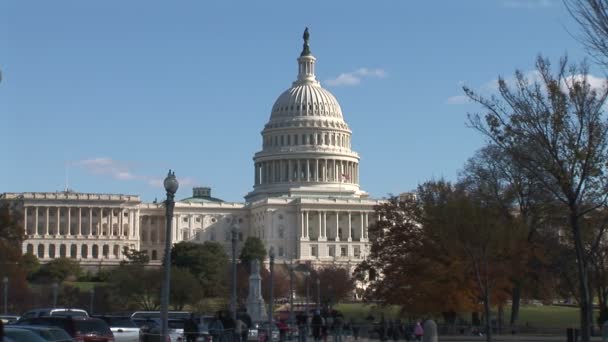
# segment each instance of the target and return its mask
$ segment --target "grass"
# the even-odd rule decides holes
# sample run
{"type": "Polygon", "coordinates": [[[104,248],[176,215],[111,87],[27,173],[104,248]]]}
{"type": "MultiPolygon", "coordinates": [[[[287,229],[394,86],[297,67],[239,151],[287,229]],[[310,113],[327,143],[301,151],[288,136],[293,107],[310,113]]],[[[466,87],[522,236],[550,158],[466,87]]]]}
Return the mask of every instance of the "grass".
{"type": "MultiPolygon", "coordinates": [[[[579,325],[579,311],[578,307],[559,306],[547,305],[522,305],[520,312],[519,324],[537,328],[555,328],[574,327],[579,325]]],[[[398,306],[390,306],[384,307],[373,305],[359,303],[337,304],[334,309],[341,311],[347,319],[354,318],[358,320],[363,320],[371,313],[377,321],[380,317],[381,313],[384,313],[386,319],[391,319],[400,318],[407,321],[409,317],[400,316],[398,306]]],[[[506,307],[504,313],[504,320],[508,322],[511,312],[510,307],[506,307]]],[[[461,314],[464,319],[470,321],[470,314],[461,314]]],[[[597,318],[597,311],[593,316],[597,318]]],[[[496,316],[496,311],[492,313],[496,316]]]]}

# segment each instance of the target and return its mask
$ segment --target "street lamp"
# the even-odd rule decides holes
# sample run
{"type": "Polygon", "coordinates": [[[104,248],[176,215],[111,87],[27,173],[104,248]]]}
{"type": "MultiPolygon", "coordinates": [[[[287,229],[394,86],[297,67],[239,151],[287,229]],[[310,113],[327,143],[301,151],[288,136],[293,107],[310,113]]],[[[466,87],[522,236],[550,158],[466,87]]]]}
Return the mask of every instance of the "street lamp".
{"type": "Polygon", "coordinates": [[[56,308],[57,304],[58,288],[58,284],[57,282],[53,282],[52,284],[53,296],[53,308],[56,308]]]}
{"type": "MultiPolygon", "coordinates": [[[[293,259],[291,259],[291,261],[289,265],[288,265],[290,281],[290,298],[289,296],[290,304],[289,323],[290,327],[294,325],[294,321],[293,300],[293,281],[294,271],[296,266],[297,265],[293,263],[293,259]]],[[[290,335],[291,333],[291,328],[290,330],[290,335]]]]}
{"type": "Polygon", "coordinates": [[[94,286],[92,287],[91,287],[90,304],[90,309],[89,314],[92,315],[93,315],[94,303],[95,294],[95,290],[94,286]]]}
{"type": "Polygon", "coordinates": [[[4,314],[7,315],[8,313],[8,284],[9,280],[7,276],[3,277],[3,282],[4,300],[4,314]]]}
{"type": "Polygon", "coordinates": [[[237,278],[236,251],[237,236],[239,228],[238,223],[236,218],[234,218],[232,224],[231,228],[232,256],[232,291],[230,307],[231,312],[233,320],[236,321],[237,297],[237,284],[236,286],[237,278]]]}
{"type": "Polygon", "coordinates": [[[317,291],[317,310],[320,310],[320,279],[318,278],[316,279],[317,291]]]}
{"type": "Polygon", "coordinates": [[[309,283],[310,271],[306,270],[307,271],[304,271],[305,280],[306,292],[305,306],[306,310],[306,315],[308,315],[309,309],[309,296],[310,288],[309,283]]]}
{"type": "Polygon", "coordinates": [[[270,274],[270,291],[269,295],[268,314],[268,320],[269,324],[268,331],[268,341],[272,341],[272,336],[273,314],[273,310],[274,298],[273,294],[274,290],[274,261],[275,255],[273,246],[271,246],[269,252],[269,256],[270,264],[269,262],[270,274]]]}
{"type": "Polygon", "coordinates": [[[164,276],[161,297],[161,340],[166,341],[168,334],[168,309],[170,293],[170,284],[171,250],[172,224],[173,212],[175,203],[174,198],[179,185],[174,173],[170,169],[167,176],[164,180],[164,189],[165,187],[167,197],[165,202],[166,212],[166,232],[164,258],[164,276]]]}

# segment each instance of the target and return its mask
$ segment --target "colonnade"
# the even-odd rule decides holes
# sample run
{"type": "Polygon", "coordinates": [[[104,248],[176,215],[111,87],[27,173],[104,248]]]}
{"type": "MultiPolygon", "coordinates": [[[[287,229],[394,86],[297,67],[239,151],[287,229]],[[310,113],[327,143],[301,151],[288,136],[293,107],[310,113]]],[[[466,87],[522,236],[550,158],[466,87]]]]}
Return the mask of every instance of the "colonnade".
{"type": "Polygon", "coordinates": [[[326,182],[357,184],[359,183],[359,167],[357,162],[335,159],[291,159],[287,160],[274,160],[259,162],[255,164],[255,185],[290,182],[317,182],[328,183],[326,182]]]}
{"type": "Polygon", "coordinates": [[[369,212],[361,211],[338,211],[316,210],[303,210],[299,213],[298,228],[300,240],[305,241],[367,241],[367,228],[369,225],[369,212]]]}
{"type": "Polygon", "coordinates": [[[276,134],[269,134],[264,136],[263,143],[263,148],[294,146],[306,145],[313,146],[327,146],[338,147],[346,149],[351,149],[351,138],[350,134],[344,133],[323,133],[307,132],[309,133],[293,134],[288,134],[284,133],[276,134]]]}
{"type": "Polygon", "coordinates": [[[47,242],[27,241],[25,248],[24,253],[30,253],[37,256],[40,259],[53,259],[59,257],[65,257],[77,259],[123,259],[123,251],[124,245],[132,249],[134,245],[123,243],[84,242],[80,241],[71,242],[67,241],[63,242],[47,242]]]}
{"type": "Polygon", "coordinates": [[[34,206],[35,207],[24,206],[24,226],[27,234],[35,238],[49,236],[56,236],[86,238],[94,237],[137,238],[138,234],[137,230],[138,214],[136,210],[124,208],[92,207],[34,206]]]}

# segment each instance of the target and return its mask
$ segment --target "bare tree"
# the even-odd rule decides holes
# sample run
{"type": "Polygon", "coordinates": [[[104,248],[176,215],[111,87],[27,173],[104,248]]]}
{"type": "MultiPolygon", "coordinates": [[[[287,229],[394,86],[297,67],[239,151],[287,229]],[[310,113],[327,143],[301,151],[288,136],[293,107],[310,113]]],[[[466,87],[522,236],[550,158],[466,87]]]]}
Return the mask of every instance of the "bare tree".
{"type": "Polygon", "coordinates": [[[588,67],[584,65],[570,65],[564,57],[558,65],[557,72],[553,74],[548,60],[538,56],[536,65],[538,79],[529,79],[522,71],[516,71],[514,82],[508,82],[501,77],[498,82],[499,96],[483,97],[465,86],[464,90],[470,99],[482,105],[486,112],[484,116],[477,114],[469,116],[469,125],[487,137],[507,154],[539,184],[546,195],[562,205],[567,216],[564,226],[569,227],[571,240],[576,255],[578,276],[578,286],[580,290],[581,328],[582,341],[589,341],[592,321],[592,305],[589,282],[589,258],[584,243],[582,220],[586,214],[605,207],[608,184],[607,154],[608,144],[608,125],[602,109],[608,95],[608,88],[593,89],[588,80],[588,67]]]}
{"type": "Polygon", "coordinates": [[[608,66],[608,0],[563,0],[567,8],[570,13],[580,26],[582,31],[581,41],[585,46],[590,54],[597,60],[597,62],[605,67],[608,66]]]}

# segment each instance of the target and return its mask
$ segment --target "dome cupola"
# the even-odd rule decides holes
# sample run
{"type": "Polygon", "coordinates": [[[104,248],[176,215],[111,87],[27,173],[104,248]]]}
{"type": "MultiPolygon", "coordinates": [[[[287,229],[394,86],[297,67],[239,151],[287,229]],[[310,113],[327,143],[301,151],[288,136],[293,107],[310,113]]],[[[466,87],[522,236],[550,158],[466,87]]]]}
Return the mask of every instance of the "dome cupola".
{"type": "Polygon", "coordinates": [[[358,187],[358,169],[359,157],[357,153],[351,150],[351,131],[344,119],[341,108],[337,100],[328,90],[324,89],[316,78],[315,69],[316,58],[312,55],[309,43],[310,35],[307,27],[303,35],[304,42],[302,51],[297,59],[298,65],[297,79],[278,98],[272,107],[269,120],[262,131],[263,142],[261,151],[255,154],[255,179],[254,190],[245,197],[250,202],[264,196],[359,196],[364,194],[358,187]]]}

